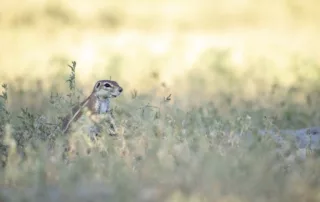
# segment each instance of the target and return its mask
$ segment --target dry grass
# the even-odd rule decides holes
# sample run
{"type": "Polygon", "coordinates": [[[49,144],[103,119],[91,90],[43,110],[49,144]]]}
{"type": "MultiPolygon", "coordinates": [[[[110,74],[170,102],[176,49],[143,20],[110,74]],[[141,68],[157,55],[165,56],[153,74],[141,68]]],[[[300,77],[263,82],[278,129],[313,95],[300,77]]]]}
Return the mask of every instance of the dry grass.
{"type": "MultiPolygon", "coordinates": [[[[0,83],[8,83],[8,100],[0,98],[0,115],[1,153],[8,157],[6,167],[0,171],[0,201],[211,201],[319,201],[318,169],[319,161],[316,155],[304,161],[288,162],[286,157],[296,150],[291,148],[281,156],[274,153],[276,144],[268,138],[254,139],[251,144],[233,134],[240,132],[244,134],[260,129],[294,129],[315,126],[320,123],[319,102],[319,23],[318,2],[314,0],[278,1],[274,2],[262,0],[194,1],[190,0],[162,1],[82,1],[32,0],[23,2],[9,1],[1,2],[0,23],[0,83]],[[119,138],[104,136],[94,145],[82,133],[73,133],[70,138],[81,155],[68,164],[61,160],[62,146],[64,140],[56,126],[58,119],[79,96],[82,100],[90,92],[95,80],[111,78],[119,82],[124,89],[124,94],[112,103],[120,129],[119,138]],[[70,73],[67,65],[73,60],[77,61],[76,76],[77,91],[70,91],[66,82],[70,73]],[[91,151],[90,156],[84,155],[89,147],[91,151]],[[74,93],[71,100],[68,95],[74,93]],[[171,93],[170,99],[164,99],[171,93]]],[[[314,155],[318,150],[307,148],[314,155]]]]}

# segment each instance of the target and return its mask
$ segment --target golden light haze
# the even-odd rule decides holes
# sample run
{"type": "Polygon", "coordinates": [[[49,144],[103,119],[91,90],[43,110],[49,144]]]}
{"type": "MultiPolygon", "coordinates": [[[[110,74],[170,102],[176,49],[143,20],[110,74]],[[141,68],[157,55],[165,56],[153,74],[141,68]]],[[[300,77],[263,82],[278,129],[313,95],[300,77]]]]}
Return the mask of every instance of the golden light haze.
{"type": "MultiPolygon", "coordinates": [[[[204,78],[208,77],[205,56],[210,49],[219,52],[227,51],[228,65],[232,67],[232,72],[246,80],[243,72],[252,71],[254,76],[272,80],[276,75],[278,80],[284,84],[291,84],[297,80],[288,67],[292,66],[293,61],[306,59],[311,60],[318,65],[320,43],[318,39],[320,18],[318,10],[320,2],[315,0],[281,0],[277,1],[257,0],[227,0],[223,1],[211,0],[176,0],[172,1],[148,0],[135,1],[131,0],[108,1],[94,0],[90,1],[78,0],[36,0],[20,1],[2,1],[0,13],[0,68],[1,72],[0,77],[1,82],[12,82],[21,77],[25,82],[24,87],[28,87],[34,79],[43,80],[46,88],[57,82],[63,89],[68,85],[60,85],[67,77],[69,72],[67,64],[77,60],[77,82],[84,87],[86,91],[90,91],[92,83],[96,80],[111,77],[123,83],[128,91],[134,88],[141,91],[150,89],[154,85],[164,82],[170,87],[180,85],[182,89],[188,90],[186,86],[190,79],[188,72],[194,70],[204,78]],[[159,79],[155,82],[149,76],[156,71],[159,79]]],[[[215,86],[207,85],[203,89],[220,88],[216,82],[215,86]]],[[[174,87],[172,91],[179,91],[174,87]]]]}

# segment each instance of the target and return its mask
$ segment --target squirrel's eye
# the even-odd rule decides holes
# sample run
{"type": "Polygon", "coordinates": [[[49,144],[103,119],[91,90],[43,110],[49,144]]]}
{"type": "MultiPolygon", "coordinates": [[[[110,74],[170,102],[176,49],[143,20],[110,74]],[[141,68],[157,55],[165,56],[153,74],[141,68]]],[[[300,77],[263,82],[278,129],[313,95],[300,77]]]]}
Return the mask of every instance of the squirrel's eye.
{"type": "Polygon", "coordinates": [[[104,86],[108,88],[109,87],[110,87],[112,86],[108,83],[105,83],[104,86]]]}

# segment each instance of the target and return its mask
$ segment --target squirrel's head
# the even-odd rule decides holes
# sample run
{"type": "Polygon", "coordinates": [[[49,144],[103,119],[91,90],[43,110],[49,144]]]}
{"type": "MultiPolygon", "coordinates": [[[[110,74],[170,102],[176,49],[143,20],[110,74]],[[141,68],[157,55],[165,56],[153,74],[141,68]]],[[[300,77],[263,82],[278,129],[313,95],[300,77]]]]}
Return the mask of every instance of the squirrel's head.
{"type": "Polygon", "coordinates": [[[93,90],[93,94],[94,94],[98,97],[104,99],[109,98],[113,98],[119,96],[122,92],[123,90],[116,81],[108,80],[98,80],[95,85],[93,90]]]}

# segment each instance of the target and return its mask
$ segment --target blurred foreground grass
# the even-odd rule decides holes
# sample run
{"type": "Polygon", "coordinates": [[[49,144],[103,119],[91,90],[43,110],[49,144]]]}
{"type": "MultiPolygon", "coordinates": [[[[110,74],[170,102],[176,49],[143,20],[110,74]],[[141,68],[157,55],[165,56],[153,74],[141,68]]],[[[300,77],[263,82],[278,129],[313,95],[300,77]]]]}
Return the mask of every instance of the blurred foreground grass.
{"type": "MultiPolygon", "coordinates": [[[[257,96],[250,97],[246,89],[246,81],[238,75],[229,72],[228,65],[223,62],[223,55],[213,52],[209,58],[215,58],[207,67],[213,80],[207,79],[196,72],[190,72],[190,78],[186,84],[188,93],[177,96],[162,85],[159,91],[164,95],[172,94],[169,99],[158,96],[152,92],[127,92],[122,96],[113,100],[113,106],[116,119],[120,127],[119,137],[113,138],[105,134],[94,144],[82,133],[74,133],[70,136],[62,137],[57,129],[58,117],[66,113],[70,98],[60,93],[50,95],[36,89],[21,92],[16,90],[13,84],[8,92],[8,98],[18,98],[14,106],[26,106],[25,100],[31,100],[31,111],[27,109],[19,110],[14,107],[6,112],[4,104],[1,113],[1,133],[5,145],[1,149],[8,156],[6,166],[1,171],[0,197],[2,201],[267,201],[319,201],[318,169],[320,161],[314,154],[303,161],[286,161],[287,157],[296,152],[294,147],[282,154],[274,153],[278,145],[267,137],[254,139],[253,144],[249,144],[233,134],[239,132],[243,134],[260,129],[295,128],[313,126],[319,123],[318,103],[320,97],[317,78],[306,79],[296,71],[295,76],[301,80],[293,85],[281,86],[276,81],[264,84],[265,88],[256,89],[257,96]],[[67,164],[61,159],[64,138],[71,139],[79,156],[72,159],[71,163],[67,164]],[[206,89],[201,87],[206,85],[218,85],[220,90],[208,96],[206,89]],[[86,152],[90,147],[91,152],[88,156],[86,152]]],[[[253,77],[252,82],[269,82],[253,77]]],[[[84,99],[85,95],[80,91],[75,94],[84,99]]],[[[317,71],[317,65],[311,69],[317,71]]],[[[14,102],[9,99],[7,104],[14,102]]]]}
{"type": "Polygon", "coordinates": [[[294,129],[320,125],[319,105],[320,101],[319,21],[318,2],[313,0],[303,1],[242,1],[230,0],[222,2],[205,0],[200,1],[116,1],[112,2],[96,1],[54,1],[34,0],[25,2],[9,1],[1,2],[0,23],[0,82],[8,84],[7,101],[1,97],[0,128],[2,154],[7,152],[7,162],[0,175],[0,201],[291,201],[319,201],[319,158],[311,155],[304,161],[287,162],[286,158],[294,148],[283,156],[274,153],[276,145],[270,139],[256,139],[252,145],[234,136],[233,132],[245,133],[259,129],[294,129]],[[124,87],[124,94],[112,102],[116,118],[121,127],[119,138],[104,136],[95,144],[90,143],[84,134],[76,133],[70,136],[80,154],[68,165],[61,160],[62,146],[64,139],[56,128],[58,117],[65,114],[71,102],[88,96],[96,79],[109,79],[110,76],[124,87]],[[76,83],[80,91],[70,99],[67,81],[69,72],[67,65],[72,60],[77,60],[76,83]],[[92,151],[89,157],[84,154],[89,147],[92,151]],[[171,101],[163,99],[171,94],[171,101]]]}

